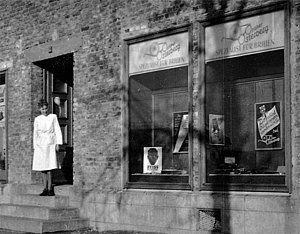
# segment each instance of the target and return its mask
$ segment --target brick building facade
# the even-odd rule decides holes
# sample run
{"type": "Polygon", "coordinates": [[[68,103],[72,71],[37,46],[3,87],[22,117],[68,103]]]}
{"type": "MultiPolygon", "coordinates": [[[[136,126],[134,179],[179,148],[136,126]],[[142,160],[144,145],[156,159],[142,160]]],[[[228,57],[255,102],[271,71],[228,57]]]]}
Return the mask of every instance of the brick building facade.
{"type": "MultiPolygon", "coordinates": [[[[299,108],[299,91],[300,5],[297,0],[283,1],[205,1],[165,0],[161,1],[135,0],[130,1],[30,0],[0,1],[0,69],[5,87],[4,118],[2,125],[4,155],[1,179],[7,187],[12,184],[40,184],[41,176],[31,170],[33,150],[32,139],[34,117],[38,115],[37,102],[44,96],[50,101],[53,111],[55,106],[51,101],[56,95],[65,101],[61,122],[65,138],[65,147],[62,151],[65,172],[57,172],[57,191],[66,190],[74,205],[80,208],[82,216],[89,219],[91,228],[102,230],[132,230],[168,233],[208,233],[212,231],[228,233],[299,233],[300,201],[299,183],[300,179],[299,108]],[[282,31],[277,35],[273,27],[276,38],[281,33],[285,37],[264,57],[253,57],[254,72],[242,69],[235,73],[236,67],[224,62],[225,66],[233,66],[232,70],[222,70],[220,74],[232,73],[239,86],[244,73],[257,74],[260,69],[266,86],[273,85],[277,91],[270,94],[274,99],[266,101],[257,94],[256,103],[276,106],[280,120],[280,145],[273,144],[271,148],[260,148],[259,142],[255,145],[256,161],[262,167],[268,167],[258,181],[250,177],[257,172],[251,171],[247,180],[225,181],[224,177],[214,180],[206,171],[211,167],[208,155],[214,156],[210,148],[205,148],[205,112],[219,115],[218,110],[205,106],[211,100],[217,100],[219,96],[209,95],[208,74],[217,74],[208,69],[218,72],[218,61],[225,61],[220,58],[209,61],[206,35],[217,26],[232,22],[243,22],[261,15],[268,17],[274,12],[282,12],[282,31]],[[175,35],[181,35],[187,41],[185,62],[169,69],[175,69],[175,73],[186,74],[186,81],[179,79],[179,83],[184,83],[182,90],[174,86],[160,85],[185,94],[179,105],[186,105],[185,111],[190,116],[188,150],[180,156],[188,158],[179,162],[185,166],[181,175],[168,176],[145,177],[133,160],[142,167],[142,160],[135,156],[134,140],[141,144],[139,133],[134,132],[135,117],[131,117],[135,111],[131,108],[138,103],[127,101],[136,98],[129,90],[140,82],[141,87],[149,85],[142,75],[148,73],[143,70],[139,72],[131,67],[133,59],[130,49],[148,42],[155,42],[168,37],[175,41],[175,35]],[[265,66],[259,65],[268,60],[265,66]]],[[[239,161],[243,166],[230,170],[229,175],[243,173],[248,170],[244,160],[230,155],[225,160],[234,160],[234,165],[239,161]]],[[[260,56],[264,51],[257,50],[243,56],[233,55],[232,61],[248,64],[247,56],[260,56]]],[[[259,93],[261,79],[255,78],[255,92],[259,93]]],[[[239,150],[248,152],[249,145],[245,143],[239,150]]],[[[240,93],[247,93],[248,87],[236,91],[240,93]]],[[[148,72],[162,72],[168,69],[162,68],[148,72]]],[[[232,139],[230,145],[242,143],[232,139]]],[[[148,112],[141,105],[140,113],[148,112]]],[[[265,32],[260,30],[252,39],[265,32]]],[[[172,100],[178,100],[177,92],[172,100]]],[[[267,88],[260,93],[268,93],[267,88]]],[[[212,101],[211,106],[219,106],[212,101]]],[[[227,82],[223,76],[223,85],[227,82]]],[[[253,141],[251,137],[244,141],[253,141]]]]}

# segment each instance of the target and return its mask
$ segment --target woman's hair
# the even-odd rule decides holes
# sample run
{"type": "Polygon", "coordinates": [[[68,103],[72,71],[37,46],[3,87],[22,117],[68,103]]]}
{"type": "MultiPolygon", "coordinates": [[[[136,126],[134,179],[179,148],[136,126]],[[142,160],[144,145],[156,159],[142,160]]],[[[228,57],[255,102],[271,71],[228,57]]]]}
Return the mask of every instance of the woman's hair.
{"type": "Polygon", "coordinates": [[[38,107],[41,108],[44,106],[47,106],[48,108],[48,103],[45,99],[41,99],[38,104],[38,107]]]}

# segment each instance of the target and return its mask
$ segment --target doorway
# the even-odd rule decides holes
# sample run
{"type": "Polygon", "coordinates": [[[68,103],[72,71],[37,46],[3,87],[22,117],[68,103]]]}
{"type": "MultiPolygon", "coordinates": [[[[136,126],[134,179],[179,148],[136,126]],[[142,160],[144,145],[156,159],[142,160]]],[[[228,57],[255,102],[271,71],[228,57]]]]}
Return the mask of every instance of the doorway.
{"type": "Polygon", "coordinates": [[[47,100],[49,104],[49,112],[57,115],[63,137],[63,145],[61,145],[58,153],[57,154],[58,160],[61,168],[53,171],[53,183],[57,185],[60,184],[73,184],[73,118],[72,114],[73,94],[73,53],[68,54],[52,58],[34,63],[43,69],[43,98],[47,100]]]}

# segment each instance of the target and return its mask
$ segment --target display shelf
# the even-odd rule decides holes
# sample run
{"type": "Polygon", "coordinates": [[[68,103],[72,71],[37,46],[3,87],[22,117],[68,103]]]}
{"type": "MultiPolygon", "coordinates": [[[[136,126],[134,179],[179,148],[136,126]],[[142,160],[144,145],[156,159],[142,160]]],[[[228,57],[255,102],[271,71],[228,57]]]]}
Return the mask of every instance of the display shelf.
{"type": "Polygon", "coordinates": [[[274,174],[209,174],[207,180],[208,183],[219,184],[236,183],[241,184],[285,184],[285,174],[281,174],[278,173],[274,174]]]}
{"type": "Polygon", "coordinates": [[[189,175],[187,174],[151,174],[135,173],[130,176],[130,182],[143,182],[162,183],[189,183],[189,175]]]}

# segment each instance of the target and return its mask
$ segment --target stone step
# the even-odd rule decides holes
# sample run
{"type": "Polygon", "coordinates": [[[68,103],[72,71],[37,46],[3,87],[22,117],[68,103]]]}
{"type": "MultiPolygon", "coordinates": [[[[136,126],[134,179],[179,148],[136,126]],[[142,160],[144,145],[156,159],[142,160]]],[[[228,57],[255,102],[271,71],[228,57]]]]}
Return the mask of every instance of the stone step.
{"type": "Polygon", "coordinates": [[[38,219],[24,218],[8,216],[0,216],[0,229],[4,229],[24,232],[35,233],[55,232],[64,231],[69,231],[83,229],[88,227],[89,223],[87,219],[78,218],[72,219],[52,219],[46,220],[38,219]]]}
{"type": "MultiPolygon", "coordinates": [[[[26,194],[39,195],[43,190],[43,186],[39,184],[12,184],[11,187],[12,192],[17,195],[18,194],[26,194]]],[[[58,185],[53,187],[56,195],[68,196],[68,198],[73,191],[73,185],[58,185]]]]}
{"type": "Polygon", "coordinates": [[[42,185],[13,184],[7,189],[7,198],[0,203],[0,230],[9,230],[17,232],[30,233],[51,233],[56,232],[70,233],[73,231],[85,229],[89,227],[89,220],[87,219],[80,218],[80,209],[70,206],[69,190],[73,187],[69,186],[64,186],[59,189],[55,188],[55,196],[39,196],[43,189],[42,185]]]}
{"type": "Polygon", "coordinates": [[[36,195],[40,194],[43,190],[44,189],[42,185],[32,184],[31,185],[27,185],[19,186],[18,189],[19,189],[19,193],[26,194],[36,194],[36,195]]]}
{"type": "Polygon", "coordinates": [[[19,195],[15,195],[11,196],[10,203],[16,205],[23,205],[36,206],[55,207],[68,207],[69,205],[69,198],[66,196],[58,196],[60,195],[52,196],[42,196],[30,194],[17,194],[19,195]]]}
{"type": "Polygon", "coordinates": [[[0,204],[0,215],[17,217],[26,218],[47,219],[70,219],[79,218],[79,211],[77,208],[65,207],[61,208],[55,207],[34,206],[24,205],[4,204],[0,204]]]}
{"type": "MultiPolygon", "coordinates": [[[[43,185],[37,184],[14,184],[13,183],[12,188],[16,195],[17,194],[33,194],[37,195],[41,193],[43,190],[43,185]]],[[[56,188],[54,185],[54,189],[56,188]]]]}

